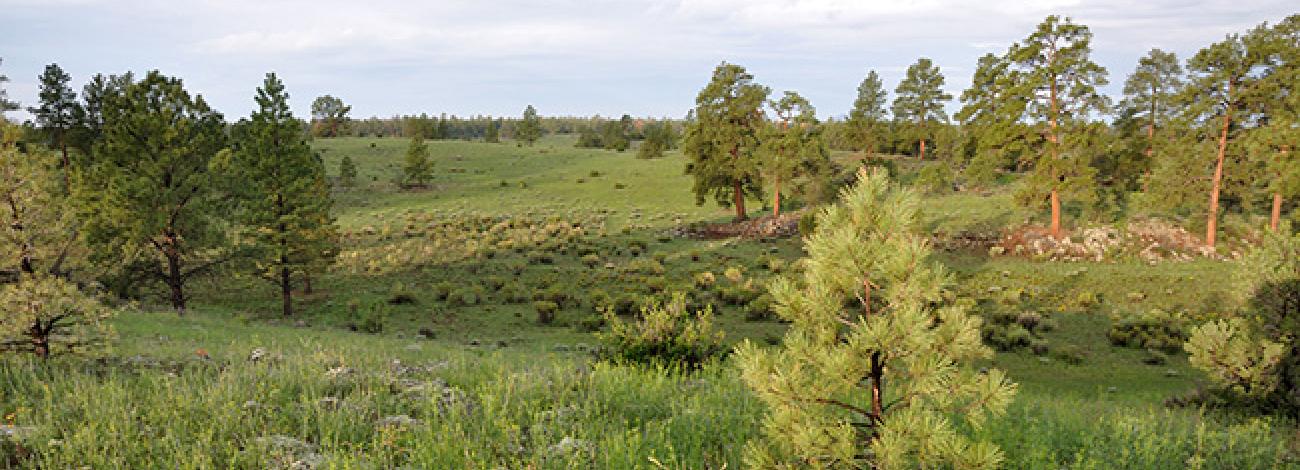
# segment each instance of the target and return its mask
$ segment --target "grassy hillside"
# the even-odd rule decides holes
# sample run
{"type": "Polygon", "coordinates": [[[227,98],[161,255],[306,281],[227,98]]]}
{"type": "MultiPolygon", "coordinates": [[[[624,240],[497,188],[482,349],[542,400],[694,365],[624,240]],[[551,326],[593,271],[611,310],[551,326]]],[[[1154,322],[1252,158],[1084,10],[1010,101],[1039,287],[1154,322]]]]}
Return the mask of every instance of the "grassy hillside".
{"type": "MultiPolygon", "coordinates": [[[[639,161],[632,152],[574,149],[569,136],[549,136],[534,147],[452,141],[429,141],[437,175],[430,189],[404,192],[394,184],[407,143],[406,139],[343,138],[314,141],[332,175],[345,155],[359,164],[359,184],[334,195],[345,242],[338,266],[313,278],[314,292],[299,294],[299,317],[280,318],[274,286],[236,273],[195,282],[195,314],[182,318],[148,305],[115,320],[119,341],[108,357],[88,363],[65,357],[44,365],[17,358],[0,359],[0,411],[22,448],[1,447],[13,465],[47,468],[80,467],[268,468],[306,464],[329,468],[740,468],[743,442],[756,433],[763,412],[726,361],[687,376],[594,363],[589,352],[598,343],[599,307],[611,304],[634,310],[642,299],[688,290],[698,304],[715,306],[728,341],[777,342],[785,329],[756,300],[769,280],[790,273],[803,251],[798,239],[698,240],[668,236],[668,228],[697,221],[725,221],[732,213],[711,203],[696,207],[681,155],[639,161]],[[563,306],[556,323],[539,326],[532,302],[541,298],[563,306]],[[717,275],[712,286],[695,281],[703,271],[717,275]]],[[[1163,408],[1164,399],[1193,390],[1203,380],[1179,352],[1115,346],[1109,337],[1113,323],[1159,311],[1177,312],[1191,321],[1232,308],[1230,261],[1064,263],[957,250],[938,255],[959,281],[956,287],[990,323],[1031,313],[1040,325],[1032,339],[1040,351],[1022,345],[998,353],[986,366],[1003,368],[1021,387],[1010,415],[966,432],[993,440],[1006,452],[1009,468],[1295,468],[1293,425],[1209,411],[1163,408]]],[[[1004,189],[987,195],[951,194],[926,198],[926,228],[945,234],[1002,228],[1026,218],[1004,189]]],[[[900,161],[905,181],[917,164],[900,161]]]]}

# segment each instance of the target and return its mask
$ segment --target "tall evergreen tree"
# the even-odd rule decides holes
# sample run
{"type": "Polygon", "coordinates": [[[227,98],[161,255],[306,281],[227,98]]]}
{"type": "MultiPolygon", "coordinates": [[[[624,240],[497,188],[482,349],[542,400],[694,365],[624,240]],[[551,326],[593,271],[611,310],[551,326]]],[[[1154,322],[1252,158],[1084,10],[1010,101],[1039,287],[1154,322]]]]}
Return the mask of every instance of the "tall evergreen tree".
{"type": "Polygon", "coordinates": [[[930,124],[935,121],[943,123],[949,119],[944,109],[945,104],[952,99],[951,95],[944,92],[942,88],[945,80],[939,68],[928,58],[921,58],[914,64],[909,66],[905,78],[900,82],[895,91],[896,96],[893,105],[893,114],[898,121],[914,122],[918,133],[919,151],[919,159],[925,159],[927,141],[930,137],[929,132],[930,124]]]}
{"type": "Polygon", "coordinates": [[[123,93],[112,95],[104,102],[104,138],[95,146],[95,160],[86,173],[83,184],[76,190],[86,223],[88,240],[102,259],[137,261],[146,274],[165,283],[169,291],[169,300],[178,313],[183,313],[187,304],[185,286],[190,279],[229,259],[225,251],[224,230],[214,195],[215,186],[209,166],[212,159],[225,145],[225,127],[222,116],[210,108],[201,96],[192,96],[184,90],[181,80],[152,71],[142,80],[127,86],[123,93]]]}
{"type": "Polygon", "coordinates": [[[1207,248],[1214,248],[1216,244],[1220,197],[1228,147],[1251,111],[1252,100],[1258,81],[1254,73],[1257,65],[1262,65],[1258,47],[1249,47],[1258,45],[1261,29],[1255,29],[1245,37],[1234,34],[1199,51],[1188,61],[1187,68],[1190,73],[1189,81],[1181,96],[1185,104],[1185,112],[1208,128],[1217,124],[1217,151],[1212,175],[1207,215],[1205,243],[1207,248]]]}
{"type": "Polygon", "coordinates": [[[232,129],[232,148],[215,163],[230,183],[227,188],[238,198],[236,220],[241,227],[241,240],[252,246],[250,252],[256,275],[276,284],[280,288],[283,316],[293,316],[293,278],[321,258],[332,258],[337,251],[337,228],[330,212],[332,203],[326,182],[324,163],[313,154],[303,135],[302,122],[293,116],[288,103],[289,96],[281,80],[273,73],[269,73],[254,97],[258,107],[250,117],[237,123],[232,129]]]}
{"type": "Polygon", "coordinates": [[[103,112],[104,103],[110,95],[119,94],[123,92],[127,86],[134,82],[134,76],[130,71],[119,75],[113,75],[105,76],[101,74],[94,75],[82,89],[82,101],[76,108],[76,124],[73,135],[74,146],[79,149],[83,156],[89,156],[95,146],[103,136],[104,119],[103,112]]]}
{"type": "Polygon", "coordinates": [[[403,185],[407,187],[414,187],[423,188],[428,186],[428,182],[432,177],[432,163],[429,156],[429,149],[423,138],[415,135],[411,140],[406,153],[403,168],[403,185]]]}
{"type": "Polygon", "coordinates": [[[772,350],[745,341],[736,352],[743,380],[771,412],[763,421],[761,438],[748,444],[745,459],[752,468],[995,468],[1002,458],[998,449],[987,442],[971,442],[955,429],[953,420],[978,423],[986,415],[1003,413],[1017,389],[1000,370],[977,371],[972,362],[993,356],[981,339],[979,317],[968,314],[964,303],[951,300],[943,291],[954,281],[941,265],[932,261],[927,235],[921,234],[918,197],[890,182],[882,171],[869,175],[860,169],[858,182],[842,193],[840,202],[818,213],[815,231],[805,241],[808,258],[802,282],[780,278],[770,288],[778,314],[791,323],[781,346],[772,350]]]}
{"type": "Polygon", "coordinates": [[[792,91],[786,91],[780,100],[769,101],[768,105],[776,118],[776,122],[768,127],[761,144],[759,158],[763,176],[773,182],[773,215],[780,216],[783,183],[790,186],[796,178],[818,179],[827,175],[830,166],[829,151],[822,137],[813,106],[803,97],[792,91]]]}
{"type": "Polygon", "coordinates": [[[676,148],[677,142],[677,136],[672,123],[665,121],[648,122],[643,128],[644,139],[641,143],[638,148],[637,158],[644,159],[660,158],[664,156],[664,152],[676,148]]]}
{"type": "Polygon", "coordinates": [[[525,109],[521,120],[516,126],[514,133],[514,139],[527,143],[530,147],[541,137],[542,133],[540,118],[535,108],[530,104],[525,109]]]}
{"type": "Polygon", "coordinates": [[[1264,58],[1265,66],[1255,98],[1259,103],[1258,111],[1263,124],[1251,132],[1249,149],[1252,157],[1261,164],[1268,179],[1267,189],[1271,197],[1270,230],[1279,231],[1284,200],[1300,196],[1300,156],[1296,156],[1296,149],[1300,147],[1300,88],[1300,13],[1289,17],[1272,28],[1258,33],[1264,36],[1256,47],[1263,48],[1258,54],[1264,58]]]}
{"type": "Polygon", "coordinates": [[[339,98],[328,95],[318,97],[314,100],[311,107],[313,135],[323,137],[338,137],[344,135],[347,131],[347,127],[350,120],[348,116],[351,110],[351,106],[346,104],[339,98]]]}
{"type": "Polygon", "coordinates": [[[1149,161],[1154,150],[1157,129],[1166,124],[1176,112],[1172,102],[1176,94],[1182,86],[1182,69],[1175,54],[1157,49],[1152,49],[1138,62],[1138,66],[1125,82],[1123,91],[1125,96],[1119,107],[1145,123],[1146,143],[1144,154],[1149,161]]]}
{"type": "Polygon", "coordinates": [[[872,69],[859,85],[857,89],[857,95],[847,121],[855,147],[862,149],[867,156],[873,155],[880,147],[886,114],[887,94],[877,73],[872,69]]]}
{"type": "Polygon", "coordinates": [[[757,153],[760,144],[758,136],[765,123],[761,109],[770,91],[767,87],[753,83],[753,76],[740,66],[724,62],[715,68],[710,82],[697,96],[692,120],[688,124],[682,146],[684,152],[690,159],[685,172],[695,178],[693,187],[697,205],[702,205],[707,197],[712,196],[722,207],[734,207],[737,221],[747,219],[744,203],[746,195],[762,198],[762,180],[757,153]]]}
{"type": "Polygon", "coordinates": [[[1022,202],[1036,203],[1045,195],[1049,197],[1051,212],[1051,232],[1054,237],[1061,237],[1061,193],[1091,193],[1095,184],[1088,160],[1080,157],[1079,148],[1065,148],[1071,140],[1063,132],[1086,123],[1091,113],[1105,113],[1109,108],[1106,98],[1096,89],[1108,83],[1105,69],[1091,60],[1091,32],[1087,26],[1075,24],[1069,19],[1053,15],[1047,17],[1026,39],[1012,47],[1008,58],[1017,68],[1018,88],[1023,95],[1009,99],[1028,100],[1027,117],[1038,125],[1046,138],[1046,143],[1034,165],[1033,173],[1021,196],[1022,202]]]}
{"type": "Polygon", "coordinates": [[[67,273],[70,262],[82,251],[74,218],[63,189],[58,185],[62,181],[52,169],[56,167],[57,157],[42,146],[28,146],[25,153],[16,145],[21,130],[19,126],[0,120],[0,274],[2,278],[15,273],[27,275],[62,275],[67,273]]]}
{"type": "MultiPolygon", "coordinates": [[[[0,120],[4,120],[6,112],[20,109],[19,104],[8,97],[7,91],[4,86],[10,79],[4,74],[0,74],[0,120]]],[[[3,65],[3,58],[0,58],[0,65],[3,65]]]]}
{"type": "Polygon", "coordinates": [[[69,134],[75,123],[78,105],[75,92],[69,84],[71,77],[56,64],[48,64],[39,78],[40,86],[39,96],[40,106],[28,108],[37,125],[48,137],[51,147],[61,150],[65,184],[70,180],[69,174],[71,166],[68,154],[69,134]]]}
{"type": "Polygon", "coordinates": [[[1015,88],[1017,82],[1015,73],[1010,68],[1010,62],[1004,57],[987,54],[979,58],[970,87],[963,92],[960,98],[963,106],[955,116],[962,124],[973,143],[964,173],[967,180],[976,184],[991,184],[995,182],[999,171],[1012,166],[1021,154],[1026,152],[1030,142],[1030,133],[1021,119],[1025,111],[1025,101],[1020,99],[1015,88]]]}

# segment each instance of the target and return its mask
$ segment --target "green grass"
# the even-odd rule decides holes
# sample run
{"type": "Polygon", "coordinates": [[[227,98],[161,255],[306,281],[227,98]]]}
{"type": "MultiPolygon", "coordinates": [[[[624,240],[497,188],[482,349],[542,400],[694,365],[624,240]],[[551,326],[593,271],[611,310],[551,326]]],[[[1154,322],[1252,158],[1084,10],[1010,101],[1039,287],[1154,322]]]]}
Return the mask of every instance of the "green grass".
{"type": "MultiPolygon", "coordinates": [[[[726,361],[689,376],[593,363],[589,351],[599,340],[578,326],[595,315],[597,292],[643,296],[686,290],[717,302],[720,290],[739,288],[721,275],[729,267],[739,268],[756,289],[790,270],[803,251],[799,240],[689,240],[664,236],[667,229],[686,222],[727,220],[732,212],[711,204],[695,206],[683,157],[674,151],[661,160],[637,160],[634,153],[572,148],[572,136],[549,136],[533,147],[453,141],[429,141],[437,175],[430,190],[404,192],[394,185],[406,139],[350,138],[315,140],[332,174],[345,154],[359,165],[359,186],[334,193],[346,251],[357,255],[314,280],[315,293],[299,295],[296,318],[279,318],[277,292],[271,285],[234,272],[193,281],[194,313],[181,319],[146,301],[142,313],[124,313],[114,321],[120,337],[106,359],[57,358],[45,364],[18,357],[0,358],[0,415],[27,429],[18,440],[33,455],[20,465],[43,468],[81,467],[266,468],[292,463],[267,437],[284,436],[308,443],[332,468],[658,468],[742,468],[743,443],[758,432],[763,411],[726,361]],[[537,325],[530,296],[551,289],[574,297],[551,326],[537,325]],[[472,407],[440,405],[440,396],[403,393],[410,386],[444,381],[472,407]],[[439,285],[479,291],[483,300],[470,306],[436,298],[439,285]],[[375,308],[388,314],[380,335],[348,331],[375,308]],[[518,303],[492,288],[494,278],[520,287],[530,298],[518,303]],[[378,420],[400,414],[421,420],[410,427],[379,427],[378,420]],[[718,275],[718,287],[697,289],[691,277],[705,270],[718,275]],[[430,371],[394,373],[394,359],[406,365],[435,365],[430,371]],[[262,347],[272,359],[249,362],[253,349],[262,347]],[[766,257],[786,262],[778,272],[759,262],[766,257]],[[332,379],[326,372],[339,366],[356,372],[332,379]],[[390,304],[398,287],[410,300],[390,304]],[[661,263],[662,273],[632,269],[661,263]],[[327,396],[339,400],[339,407],[320,405],[327,396]]],[[[987,307],[1017,293],[1015,308],[1052,318],[1059,327],[1041,335],[1054,353],[1001,352],[981,367],[999,367],[1021,386],[1010,412],[966,433],[1001,445],[1009,468],[1227,468],[1296,468],[1294,425],[1209,411],[1163,408],[1164,399],[1196,389],[1204,380],[1177,352],[1163,365],[1146,365],[1144,351],[1112,346],[1106,336],[1113,319],[1158,308],[1202,317],[1231,310],[1231,262],[1207,261],[1150,265],[1140,262],[1058,263],[958,252],[936,255],[954,274],[959,292],[987,307]],[[1055,351],[1082,351],[1082,363],[1066,364],[1055,351]]],[[[925,228],[935,233],[991,232],[1025,219],[1004,189],[986,196],[960,193],[925,198],[925,228]]],[[[773,320],[748,321],[741,306],[720,304],[716,322],[729,342],[777,340],[785,326],[773,320]]]]}

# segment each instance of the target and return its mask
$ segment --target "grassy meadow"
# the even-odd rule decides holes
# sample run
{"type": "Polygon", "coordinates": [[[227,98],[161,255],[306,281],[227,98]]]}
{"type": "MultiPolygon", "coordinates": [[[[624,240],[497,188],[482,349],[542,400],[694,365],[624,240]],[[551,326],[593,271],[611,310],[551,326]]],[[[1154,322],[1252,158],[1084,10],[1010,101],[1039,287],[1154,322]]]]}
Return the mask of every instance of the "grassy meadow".
{"type": "MultiPolygon", "coordinates": [[[[712,305],[728,342],[777,343],[785,328],[760,301],[766,282],[790,273],[803,252],[798,238],[699,240],[668,235],[676,225],[726,221],[732,213],[711,203],[695,206],[682,155],[639,161],[633,153],[573,148],[573,136],[548,136],[533,147],[460,141],[429,141],[436,175],[429,189],[403,192],[395,183],[408,141],[388,137],[313,140],[332,175],[345,155],[358,163],[358,184],[335,192],[335,208],[345,243],[337,265],[313,278],[313,292],[298,295],[297,316],[281,319],[274,285],[236,274],[195,280],[192,311],[184,317],[147,303],[126,310],[113,321],[118,341],[101,358],[0,359],[0,416],[12,437],[0,440],[0,468],[743,468],[744,443],[758,432],[764,411],[725,358],[689,375],[605,364],[592,359],[602,325],[596,307],[613,305],[632,314],[643,298],[690,290],[699,305],[712,305]],[[535,300],[559,305],[559,317],[549,325],[538,324],[535,300]],[[699,281],[702,272],[714,273],[716,281],[699,281]]],[[[1165,400],[1194,391],[1205,381],[1177,348],[1117,347],[1112,326],[1156,311],[1175,312],[1187,323],[1233,309],[1233,261],[1146,262],[1138,259],[1073,263],[995,256],[981,250],[950,250],[936,255],[958,280],[955,289],[989,320],[1032,312],[1038,325],[1025,346],[1002,349],[982,367],[1002,368],[1020,387],[1008,415],[962,431],[998,444],[1009,468],[1135,469],[1300,468],[1300,437],[1294,424],[1211,409],[1166,408],[1165,400]]],[[[927,228],[940,235],[1002,228],[1034,216],[1016,207],[1006,186],[988,194],[950,193],[925,198],[927,228]]],[[[904,182],[919,163],[899,162],[904,182]]]]}

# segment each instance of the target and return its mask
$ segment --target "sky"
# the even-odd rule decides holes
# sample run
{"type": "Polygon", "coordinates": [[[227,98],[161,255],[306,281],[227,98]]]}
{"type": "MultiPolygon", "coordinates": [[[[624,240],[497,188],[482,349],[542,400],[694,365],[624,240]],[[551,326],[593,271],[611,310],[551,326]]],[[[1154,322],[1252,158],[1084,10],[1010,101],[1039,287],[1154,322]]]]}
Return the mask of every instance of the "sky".
{"type": "MultiPolygon", "coordinates": [[[[156,70],[184,79],[185,86],[232,120],[252,113],[254,90],[272,70],[285,82],[295,113],[306,117],[314,97],[331,93],[353,106],[353,118],[426,113],[434,114],[516,116],[530,103],[543,115],[683,117],[719,61],[741,64],[776,93],[793,89],[811,100],[822,118],[847,115],[861,79],[876,69],[890,91],[919,56],[932,58],[947,78],[945,89],[955,97],[968,85],[977,58],[986,53],[1000,53],[1029,34],[1048,14],[1068,16],[1092,29],[1094,60],[1109,70],[1111,84],[1103,89],[1115,97],[1139,58],[1154,46],[1177,53],[1181,60],[1227,35],[1300,12],[1296,0],[621,0],[432,0],[0,0],[4,26],[0,30],[0,74],[7,75],[9,97],[28,107],[37,102],[37,78],[46,64],[57,63],[72,75],[76,90],[93,74],[156,70]]],[[[9,118],[28,119],[26,112],[10,112],[9,118]]]]}

